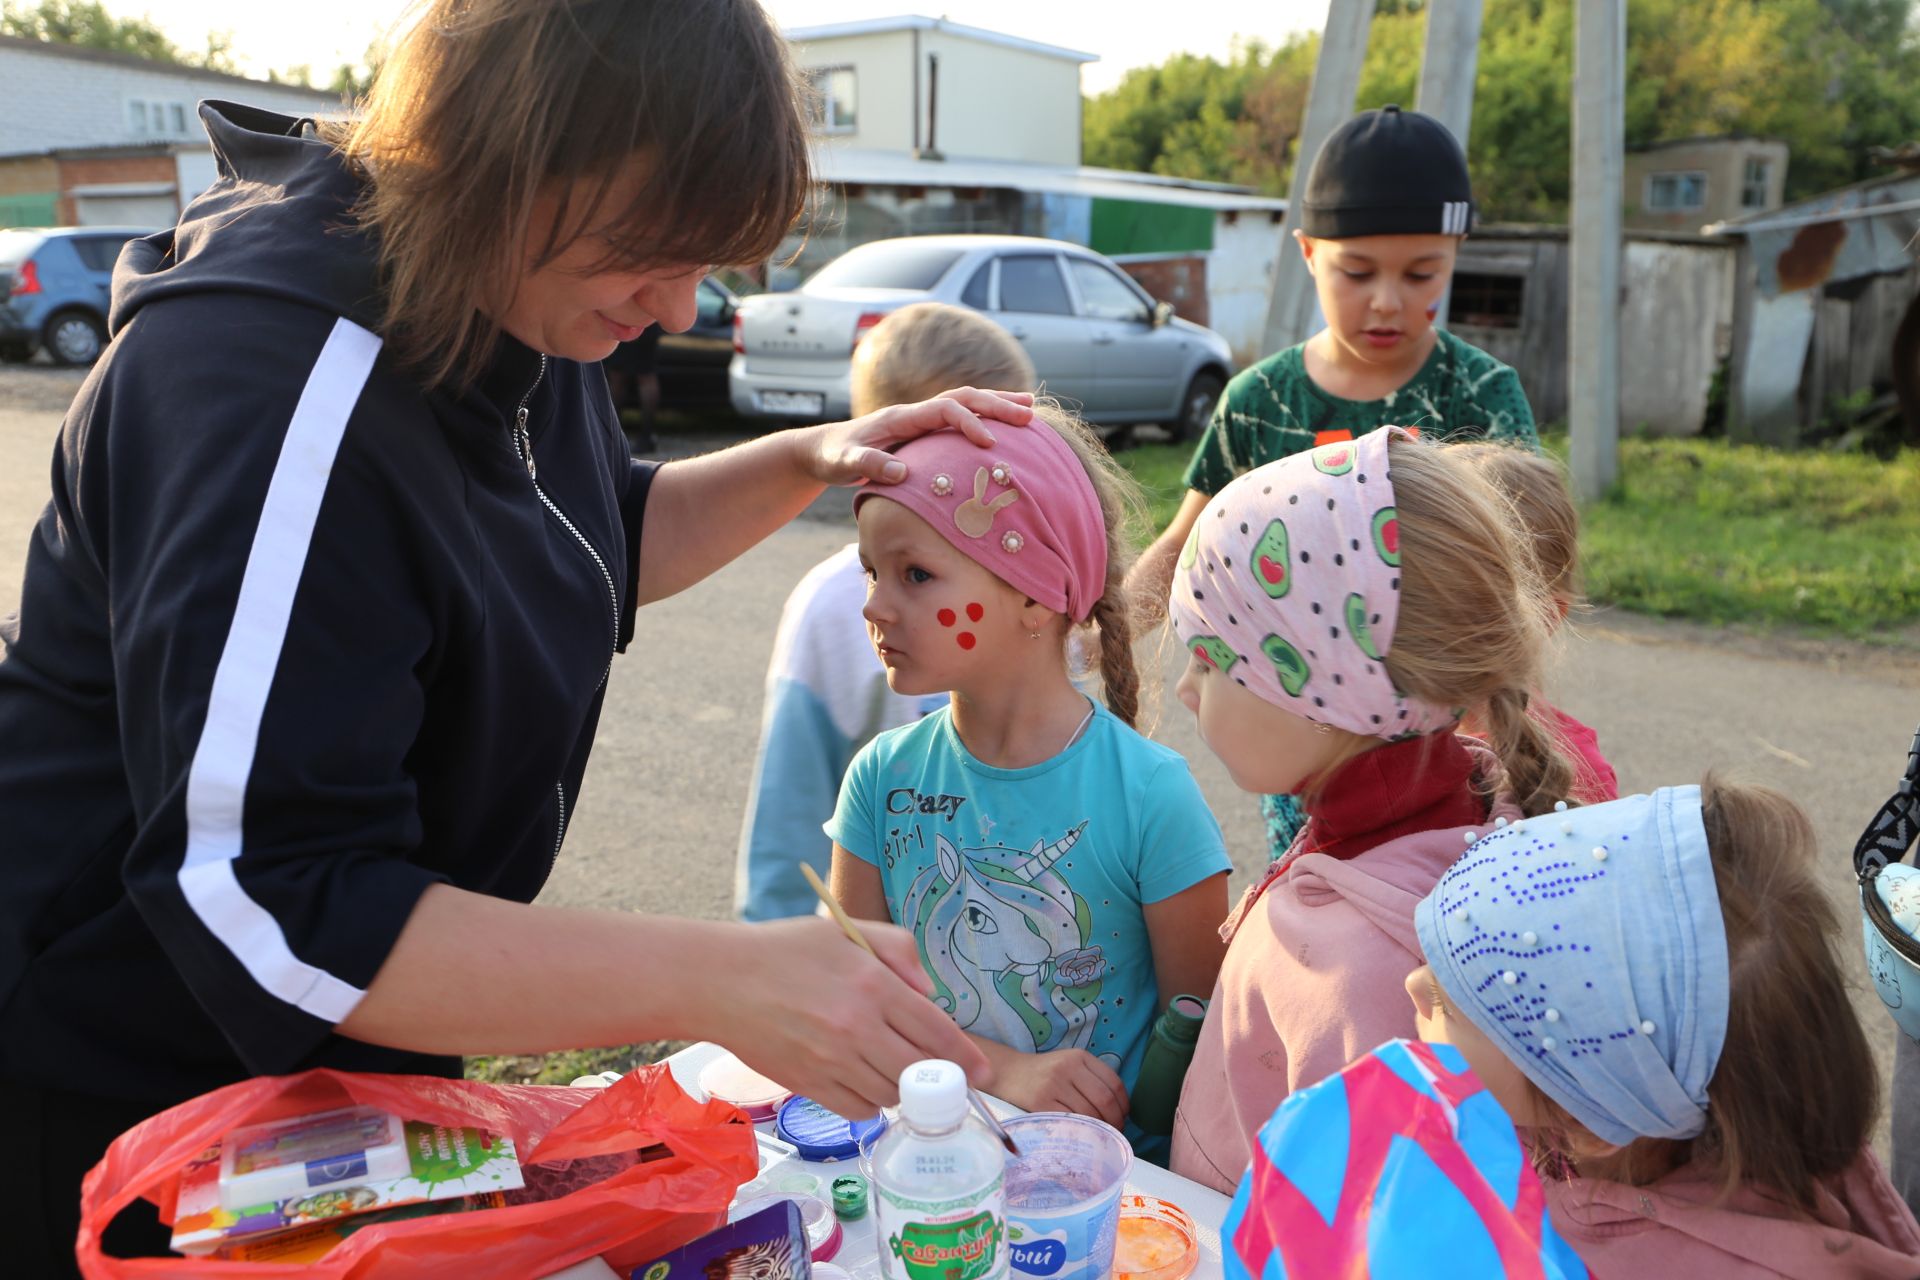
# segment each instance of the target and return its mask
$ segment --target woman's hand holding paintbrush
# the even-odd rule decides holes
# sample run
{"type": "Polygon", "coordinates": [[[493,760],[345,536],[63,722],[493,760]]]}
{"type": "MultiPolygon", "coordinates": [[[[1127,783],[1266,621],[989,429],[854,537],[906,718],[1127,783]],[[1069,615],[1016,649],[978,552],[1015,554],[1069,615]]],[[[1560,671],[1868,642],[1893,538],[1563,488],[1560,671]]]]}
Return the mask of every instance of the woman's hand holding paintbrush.
{"type": "MultiPolygon", "coordinates": [[[[800,868],[808,882],[848,939],[879,959],[878,955],[862,930],[848,915],[837,899],[809,864],[802,862],[800,868]]],[[[969,1088],[969,1096],[974,1109],[1010,1154],[1018,1157],[1019,1151],[1013,1140],[975,1089],[969,1088]]],[[[985,1073],[985,1061],[982,1057],[982,1071],[976,1072],[964,1060],[952,1059],[966,1071],[970,1081],[980,1079],[985,1073]]],[[[931,987],[923,986],[924,993],[931,996],[931,987]]],[[[917,947],[913,963],[918,968],[917,947]]]]}
{"type": "Polygon", "coordinates": [[[754,1069],[849,1119],[865,1119],[898,1102],[898,1077],[908,1065],[933,1057],[957,1062],[972,1080],[989,1079],[990,1069],[983,1054],[930,999],[932,991],[911,933],[888,924],[863,924],[863,950],[850,947],[833,921],[811,917],[753,926],[760,943],[737,950],[740,969],[727,989],[747,994],[728,1009],[707,1011],[724,1023],[725,1034],[695,1035],[724,1045],[754,1069]]]}

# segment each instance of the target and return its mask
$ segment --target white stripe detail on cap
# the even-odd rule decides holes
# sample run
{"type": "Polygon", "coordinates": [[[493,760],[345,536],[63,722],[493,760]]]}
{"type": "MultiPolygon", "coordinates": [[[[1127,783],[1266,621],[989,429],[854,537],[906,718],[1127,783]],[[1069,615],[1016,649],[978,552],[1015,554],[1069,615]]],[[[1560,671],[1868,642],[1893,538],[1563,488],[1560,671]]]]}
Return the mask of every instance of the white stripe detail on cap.
{"type": "Polygon", "coordinates": [[[1466,227],[1467,202],[1446,201],[1442,207],[1442,234],[1464,234],[1466,227]]]}
{"type": "Polygon", "coordinates": [[[187,844],[177,881],[195,914],[266,992],[334,1024],[348,1016],[365,992],[295,957],[277,920],[239,885],[233,865],[243,852],[243,807],[265,705],[279,661],[321,503],[344,431],[382,345],[379,336],[343,318],[337,320],[306,382],[280,450],[250,550],[230,628],[212,682],[205,722],[189,771],[186,798],[187,844]]]}

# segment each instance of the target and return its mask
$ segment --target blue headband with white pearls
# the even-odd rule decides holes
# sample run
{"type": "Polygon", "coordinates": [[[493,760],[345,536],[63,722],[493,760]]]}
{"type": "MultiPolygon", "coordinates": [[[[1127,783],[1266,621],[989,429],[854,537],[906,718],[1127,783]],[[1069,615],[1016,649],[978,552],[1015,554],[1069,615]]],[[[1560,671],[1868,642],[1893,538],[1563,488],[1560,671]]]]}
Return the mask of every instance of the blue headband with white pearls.
{"type": "Polygon", "coordinates": [[[1518,821],[1475,843],[1416,908],[1415,923],[1429,966],[1449,999],[1541,1089],[1605,1142],[1622,1146],[1641,1136],[1683,1139],[1699,1135],[1706,1123],[1707,1091],[1726,1037],[1729,979],[1726,939],[1696,786],[1683,786],[1518,821]]]}

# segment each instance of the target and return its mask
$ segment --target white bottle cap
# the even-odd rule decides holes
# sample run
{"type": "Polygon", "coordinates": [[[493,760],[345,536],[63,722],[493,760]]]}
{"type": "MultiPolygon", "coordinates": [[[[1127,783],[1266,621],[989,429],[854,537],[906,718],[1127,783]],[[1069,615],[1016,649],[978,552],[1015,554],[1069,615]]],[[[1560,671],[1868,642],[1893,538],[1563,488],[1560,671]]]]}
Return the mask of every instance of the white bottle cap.
{"type": "Polygon", "coordinates": [[[950,1129],[964,1120],[969,1108],[968,1085],[964,1072],[957,1064],[944,1060],[924,1060],[905,1069],[900,1076],[901,1115],[907,1124],[920,1129],[950,1129]]]}

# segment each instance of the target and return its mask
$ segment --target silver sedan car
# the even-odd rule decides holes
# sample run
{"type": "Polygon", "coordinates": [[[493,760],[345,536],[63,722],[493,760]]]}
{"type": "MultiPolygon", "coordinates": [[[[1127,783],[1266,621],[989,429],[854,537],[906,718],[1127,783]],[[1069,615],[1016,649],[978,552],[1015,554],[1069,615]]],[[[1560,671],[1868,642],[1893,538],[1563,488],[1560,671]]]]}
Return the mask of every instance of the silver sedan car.
{"type": "Polygon", "coordinates": [[[742,415],[816,421],[848,416],[850,356],[861,335],[891,311],[918,302],[937,301],[967,306],[986,314],[1024,344],[1046,391],[1102,425],[1164,424],[1176,439],[1191,438],[1204,428],[1233,366],[1227,342],[1208,328],[1174,317],[1170,305],[1156,301],[1104,256],[1070,243],[1020,236],[952,235],[897,238],[860,245],[831,262],[795,291],[746,297],[734,319],[734,354],[729,366],[730,401],[742,415]]]}

